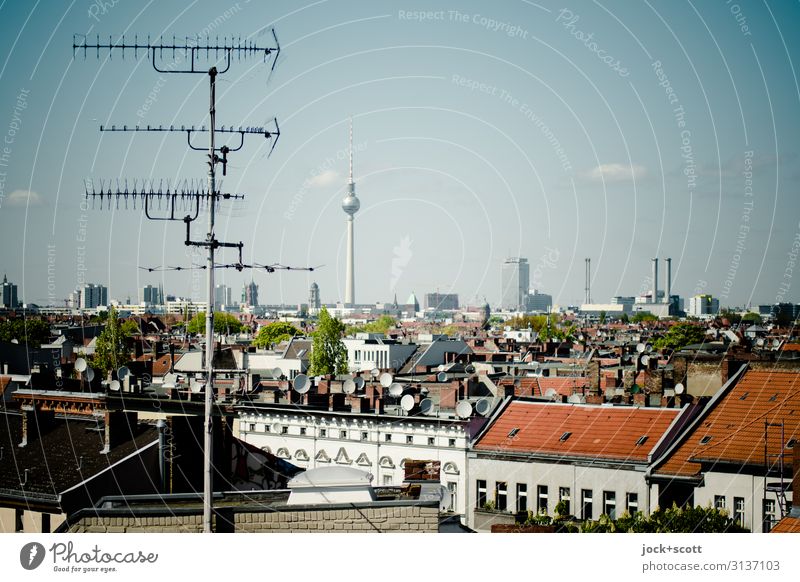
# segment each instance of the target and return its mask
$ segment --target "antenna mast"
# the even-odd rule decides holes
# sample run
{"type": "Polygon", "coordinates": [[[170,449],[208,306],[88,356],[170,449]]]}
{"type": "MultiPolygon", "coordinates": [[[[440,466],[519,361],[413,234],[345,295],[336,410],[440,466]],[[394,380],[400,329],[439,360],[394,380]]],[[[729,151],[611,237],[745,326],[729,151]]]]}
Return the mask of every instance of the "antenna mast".
{"type": "Polygon", "coordinates": [[[214,287],[215,251],[221,247],[230,247],[239,249],[239,267],[242,263],[241,256],[243,242],[228,243],[217,240],[215,234],[215,217],[216,207],[220,200],[233,198],[230,194],[223,194],[217,190],[216,165],[221,162],[226,175],[227,154],[241,148],[246,135],[261,134],[267,139],[274,138],[273,149],[280,134],[276,120],[274,132],[254,127],[232,129],[216,128],[215,84],[217,76],[228,71],[234,56],[240,59],[260,54],[266,59],[274,53],[273,70],[281,49],[273,28],[274,47],[262,47],[247,39],[223,38],[221,45],[218,37],[212,44],[209,38],[187,37],[182,42],[174,36],[171,43],[159,37],[158,42],[152,42],[149,36],[141,44],[136,35],[132,44],[126,41],[124,36],[115,42],[109,37],[108,42],[101,41],[99,36],[91,43],[85,35],[75,35],[73,39],[73,57],[82,50],[85,59],[90,49],[99,58],[101,51],[128,53],[133,52],[134,60],[141,55],[151,58],[153,68],[160,73],[208,74],[209,80],[209,128],[153,128],[127,127],[107,129],[101,126],[101,131],[173,131],[186,132],[189,147],[196,150],[203,149],[192,145],[192,135],[197,132],[209,132],[208,157],[208,190],[189,187],[182,190],[167,188],[166,192],[152,188],[129,191],[128,187],[96,191],[87,187],[85,196],[100,200],[101,208],[104,199],[126,202],[130,199],[143,201],[148,218],[156,219],[150,215],[150,204],[165,200],[170,210],[169,215],[160,220],[179,220],[175,215],[178,203],[188,203],[193,212],[181,218],[186,225],[186,245],[206,248],[207,294],[205,359],[206,374],[204,418],[204,532],[212,533],[213,473],[213,429],[214,369],[213,365],[214,345],[214,287]],[[195,241],[190,239],[190,224],[198,217],[200,208],[208,204],[208,225],[205,239],[195,241]],[[224,145],[217,149],[216,133],[240,134],[240,144],[234,148],[224,145]],[[174,60],[168,66],[163,66],[164,52],[174,60]],[[207,69],[199,64],[205,59],[212,65],[207,69]],[[178,68],[181,57],[185,68],[178,68]]]}

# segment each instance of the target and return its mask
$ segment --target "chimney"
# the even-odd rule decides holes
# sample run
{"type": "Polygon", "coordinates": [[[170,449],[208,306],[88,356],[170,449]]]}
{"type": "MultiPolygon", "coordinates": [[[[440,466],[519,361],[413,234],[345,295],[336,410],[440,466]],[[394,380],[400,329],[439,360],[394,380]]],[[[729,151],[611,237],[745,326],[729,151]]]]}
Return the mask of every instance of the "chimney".
{"type": "Polygon", "coordinates": [[[789,516],[795,518],[800,518],[800,443],[795,443],[793,450],[793,454],[792,467],[793,471],[792,490],[792,505],[789,516]]]}
{"type": "Polygon", "coordinates": [[[651,303],[658,303],[658,258],[652,258],[652,277],[653,283],[652,296],[651,303]]]}
{"type": "Polygon", "coordinates": [[[670,304],[671,292],[672,294],[671,287],[671,258],[666,258],[666,283],[664,303],[670,304]]]}

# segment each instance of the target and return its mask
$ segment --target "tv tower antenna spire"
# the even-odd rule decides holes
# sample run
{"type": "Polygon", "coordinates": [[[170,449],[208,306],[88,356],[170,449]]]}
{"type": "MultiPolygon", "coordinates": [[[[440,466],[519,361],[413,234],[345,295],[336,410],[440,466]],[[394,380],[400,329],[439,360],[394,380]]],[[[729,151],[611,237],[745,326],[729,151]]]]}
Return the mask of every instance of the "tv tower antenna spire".
{"type": "Polygon", "coordinates": [[[203,524],[205,532],[212,532],[213,472],[212,453],[213,449],[214,351],[214,288],[215,254],[218,248],[238,248],[240,261],[233,266],[241,270],[243,242],[233,243],[218,241],[215,231],[215,214],[219,201],[242,198],[238,195],[224,194],[218,190],[216,170],[217,164],[221,164],[225,176],[228,154],[242,148],[246,136],[257,134],[272,140],[273,149],[280,134],[276,119],[272,130],[261,127],[216,127],[216,78],[229,70],[234,56],[239,60],[261,54],[265,60],[273,55],[273,70],[281,49],[273,28],[274,46],[261,46],[246,38],[217,38],[212,42],[210,38],[191,37],[151,40],[139,41],[137,34],[132,43],[123,38],[113,41],[110,36],[107,42],[97,35],[93,43],[84,35],[74,35],[73,40],[73,57],[82,51],[84,58],[91,52],[99,58],[101,52],[128,54],[133,53],[133,58],[148,57],[156,71],[163,74],[207,74],[209,81],[209,126],[199,128],[182,126],[178,128],[127,126],[106,128],[101,126],[101,131],[165,131],[186,133],[189,147],[194,150],[208,150],[207,189],[190,185],[182,187],[137,185],[104,189],[103,184],[98,192],[94,185],[86,187],[86,196],[99,201],[102,208],[104,201],[120,203],[141,202],[148,218],[173,221],[182,220],[186,225],[185,245],[206,248],[207,294],[205,354],[206,375],[204,417],[204,503],[203,524]],[[205,237],[199,240],[191,240],[190,224],[197,219],[202,206],[208,209],[208,225],[205,237]],[[217,145],[217,135],[239,135],[239,145],[217,145]],[[195,133],[208,133],[208,148],[194,145],[192,139],[195,133]],[[165,203],[170,212],[160,217],[151,214],[152,205],[165,203]],[[176,211],[189,206],[189,213],[181,218],[176,217],[176,211]],[[173,61],[165,65],[165,58],[173,61]]]}

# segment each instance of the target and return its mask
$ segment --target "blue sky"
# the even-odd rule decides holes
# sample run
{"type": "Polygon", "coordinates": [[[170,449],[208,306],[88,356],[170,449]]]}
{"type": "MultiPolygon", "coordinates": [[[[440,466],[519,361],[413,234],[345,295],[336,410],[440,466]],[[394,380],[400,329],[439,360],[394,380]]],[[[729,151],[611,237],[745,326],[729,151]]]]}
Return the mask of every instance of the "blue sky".
{"type": "Polygon", "coordinates": [[[26,302],[59,302],[82,280],[108,284],[112,298],[135,297],[139,285],[163,283],[168,293],[205,298],[201,273],[147,274],[137,266],[190,265],[181,224],[145,221],[140,212],[81,209],[83,180],[118,178],[204,179],[204,154],[188,150],[181,134],[100,134],[99,124],[201,124],[207,121],[207,78],[203,75],[159,75],[145,59],[72,56],[72,33],[183,36],[205,31],[271,43],[269,28],[274,25],[284,51],[273,75],[259,58],[238,62],[218,81],[218,124],[256,126],[277,115],[283,134],[271,158],[265,140],[254,139],[232,157],[223,189],[246,193],[244,204],[222,211],[217,234],[223,240],[244,242],[247,261],[326,266],[314,273],[219,273],[217,278],[238,292],[251,275],[261,287],[260,298],[269,303],[305,301],[311,280],[317,280],[325,303],[343,298],[345,216],[339,207],[347,181],[347,123],[354,116],[357,190],[362,206],[356,217],[356,301],[372,302],[436,290],[458,292],[463,303],[500,300],[500,262],[507,256],[528,256],[535,285],[563,305],[582,301],[584,257],[592,257],[592,294],[596,302],[649,289],[650,257],[673,258],[673,290],[685,296],[708,291],[731,305],[800,301],[800,269],[791,262],[800,240],[798,148],[797,2],[456,2],[182,2],[77,1],[0,4],[0,132],[3,136],[0,183],[1,268],[17,283],[26,302]]]}

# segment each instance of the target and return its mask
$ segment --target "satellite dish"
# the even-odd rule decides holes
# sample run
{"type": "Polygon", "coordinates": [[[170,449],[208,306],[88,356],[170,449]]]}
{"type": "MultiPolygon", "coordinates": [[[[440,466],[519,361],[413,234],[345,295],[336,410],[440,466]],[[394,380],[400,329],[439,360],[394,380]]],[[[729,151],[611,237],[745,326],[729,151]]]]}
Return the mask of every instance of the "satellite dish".
{"type": "Polygon", "coordinates": [[[125,379],[130,373],[130,370],[125,366],[121,366],[117,371],[117,375],[119,380],[121,381],[125,379]]]}
{"type": "Polygon", "coordinates": [[[764,339],[762,338],[758,338],[756,342],[756,343],[759,347],[763,347],[765,343],[764,339]]]}
{"type": "Polygon", "coordinates": [[[539,362],[535,361],[530,364],[531,369],[535,370],[539,368],[539,362]]]}
{"type": "Polygon", "coordinates": [[[551,388],[548,388],[550,389],[547,389],[544,395],[546,398],[550,398],[551,400],[555,400],[558,395],[558,393],[555,389],[551,388]]]}
{"type": "Polygon", "coordinates": [[[387,372],[382,373],[380,376],[379,381],[382,387],[387,388],[393,383],[393,378],[391,374],[387,372]]]}
{"type": "Polygon", "coordinates": [[[445,372],[441,371],[437,373],[437,381],[440,382],[446,382],[447,380],[447,375],[445,372]]]}
{"type": "Polygon", "coordinates": [[[168,373],[164,375],[163,379],[163,383],[164,385],[171,384],[173,388],[177,381],[178,377],[176,374],[170,373],[168,373]]]}
{"type": "Polygon", "coordinates": [[[83,372],[87,369],[87,363],[85,359],[83,358],[78,358],[75,362],[74,366],[77,371],[82,373],[83,372]]]}
{"type": "Polygon", "coordinates": [[[580,341],[584,341],[585,338],[583,334],[580,334],[578,338],[579,340],[580,341]]]}
{"type": "Polygon", "coordinates": [[[465,368],[465,372],[469,374],[471,374],[475,373],[476,370],[474,365],[470,364],[468,364],[465,368]]]}
{"type": "Polygon", "coordinates": [[[271,428],[272,432],[277,433],[281,433],[282,427],[281,423],[276,422],[271,425],[271,428]]]}
{"type": "Polygon", "coordinates": [[[393,383],[388,387],[389,395],[394,397],[398,397],[402,395],[403,391],[403,386],[398,383],[393,383]]]}
{"type": "Polygon", "coordinates": [[[346,394],[353,394],[356,390],[356,382],[351,378],[349,378],[343,382],[343,392],[346,394]]]}
{"type": "Polygon", "coordinates": [[[476,412],[482,416],[486,416],[490,412],[491,408],[491,400],[487,398],[482,398],[476,402],[475,407],[476,412]]]}
{"type": "Polygon", "coordinates": [[[360,376],[358,376],[353,379],[356,389],[359,390],[363,389],[365,383],[364,379],[360,376]]]}
{"type": "Polygon", "coordinates": [[[205,383],[196,381],[190,383],[190,389],[192,393],[199,393],[204,387],[205,383]]]}
{"type": "Polygon", "coordinates": [[[402,409],[408,412],[413,409],[415,403],[414,398],[411,394],[405,394],[401,399],[400,405],[402,409]]]}
{"type": "Polygon", "coordinates": [[[92,382],[95,376],[95,373],[93,368],[89,367],[86,370],[86,375],[88,382],[92,382]]]}
{"type": "Polygon", "coordinates": [[[674,390],[676,394],[683,394],[685,390],[685,386],[681,383],[679,383],[674,386],[674,390]]]}
{"type": "Polygon", "coordinates": [[[283,373],[282,369],[278,367],[271,369],[270,373],[273,379],[278,379],[282,377],[283,373]]]}
{"type": "Polygon", "coordinates": [[[420,401],[420,409],[423,415],[429,415],[433,413],[434,407],[434,401],[428,398],[426,398],[420,401]]]}
{"type": "Polygon", "coordinates": [[[441,372],[445,371],[445,366],[444,364],[441,364],[437,367],[437,371],[441,372]]]}
{"type": "Polygon", "coordinates": [[[373,378],[378,378],[378,377],[380,374],[380,370],[377,368],[373,368],[370,372],[373,378]]]}
{"type": "Polygon", "coordinates": [[[652,351],[652,346],[650,344],[646,344],[645,347],[645,351],[648,352],[652,351]]]}
{"type": "Polygon", "coordinates": [[[461,418],[469,418],[472,413],[472,405],[467,400],[462,400],[457,404],[456,409],[456,414],[461,418]]]}
{"type": "Polygon", "coordinates": [[[649,356],[645,354],[641,358],[641,362],[643,366],[648,366],[650,358],[649,356]]]}
{"type": "Polygon", "coordinates": [[[109,385],[109,390],[110,390],[115,392],[120,390],[120,382],[116,380],[112,380],[109,385]]]}
{"type": "Polygon", "coordinates": [[[646,347],[644,343],[638,343],[636,347],[636,351],[639,353],[644,353],[646,347]]]}
{"type": "Polygon", "coordinates": [[[780,345],[780,340],[776,339],[774,339],[772,343],[772,345],[774,348],[778,348],[780,345]]]}
{"type": "Polygon", "coordinates": [[[309,377],[304,374],[300,374],[295,377],[293,384],[293,388],[297,393],[302,394],[307,393],[311,387],[311,383],[309,377]]]}

